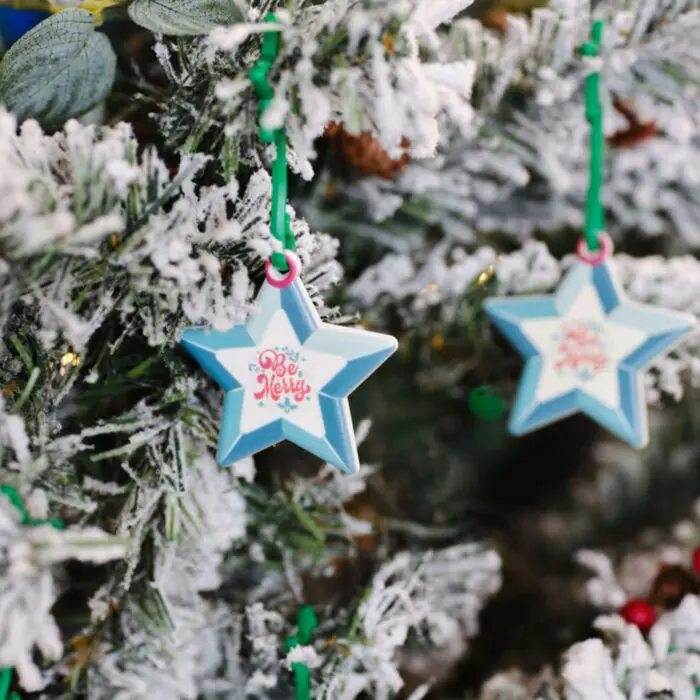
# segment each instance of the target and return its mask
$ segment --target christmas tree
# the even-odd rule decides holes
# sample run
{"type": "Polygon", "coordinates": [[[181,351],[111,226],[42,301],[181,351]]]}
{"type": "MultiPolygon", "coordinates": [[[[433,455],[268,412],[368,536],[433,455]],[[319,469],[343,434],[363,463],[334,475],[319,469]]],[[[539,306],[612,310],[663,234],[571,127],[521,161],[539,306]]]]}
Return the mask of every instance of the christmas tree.
{"type": "Polygon", "coordinates": [[[147,0],[38,1],[0,7],[0,146],[2,150],[0,236],[0,698],[308,700],[605,700],[695,697],[698,677],[697,525],[690,520],[699,489],[693,405],[700,368],[694,320],[698,282],[700,6],[695,0],[508,5],[457,0],[147,0]],[[586,350],[584,373],[618,359],[630,378],[626,426],[581,398],[587,380],[577,363],[575,403],[550,421],[525,416],[517,378],[541,357],[511,341],[528,335],[503,313],[579,282],[600,284],[610,266],[621,288],[605,313],[626,299],[658,309],[624,316],[625,333],[590,354],[598,326],[570,332],[586,350]]]}

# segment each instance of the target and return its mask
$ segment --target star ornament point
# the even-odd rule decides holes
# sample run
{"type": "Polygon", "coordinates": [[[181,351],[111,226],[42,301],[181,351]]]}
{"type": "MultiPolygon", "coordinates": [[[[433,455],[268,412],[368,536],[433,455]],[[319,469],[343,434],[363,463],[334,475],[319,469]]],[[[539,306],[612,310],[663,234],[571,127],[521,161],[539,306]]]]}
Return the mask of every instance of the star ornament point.
{"type": "Polygon", "coordinates": [[[394,353],[398,346],[396,339],[389,335],[323,323],[301,281],[297,279],[281,289],[264,282],[256,309],[247,322],[222,332],[198,328],[185,329],[180,338],[181,344],[225,392],[223,415],[217,458],[223,467],[285,440],[289,440],[348,474],[359,471],[359,461],[347,396],[394,353]]]}
{"type": "Polygon", "coordinates": [[[612,262],[607,261],[594,265],[579,262],[569,271],[555,294],[486,300],[483,308],[494,324],[526,360],[508,428],[513,435],[523,435],[577,413],[583,413],[637,449],[645,448],[649,441],[647,411],[644,396],[644,370],[657,358],[673,349],[696,324],[694,315],[628,301],[616,279],[612,262]]]}

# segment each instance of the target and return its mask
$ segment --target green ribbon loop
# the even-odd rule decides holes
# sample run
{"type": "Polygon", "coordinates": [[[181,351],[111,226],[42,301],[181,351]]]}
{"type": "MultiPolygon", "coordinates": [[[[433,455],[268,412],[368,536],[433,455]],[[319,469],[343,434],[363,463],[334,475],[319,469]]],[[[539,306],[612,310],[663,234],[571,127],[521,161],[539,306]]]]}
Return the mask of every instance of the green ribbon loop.
{"type": "MultiPolygon", "coordinates": [[[[64,529],[64,525],[60,520],[54,519],[34,519],[28,513],[18,492],[14,487],[4,485],[0,487],[0,493],[6,497],[16,509],[20,515],[22,525],[33,526],[50,525],[57,529],[64,529]]],[[[20,696],[14,692],[8,695],[13,671],[12,668],[0,669],[0,700],[20,700],[20,696]]]]}
{"type": "MultiPolygon", "coordinates": [[[[283,251],[295,251],[295,241],[291,226],[291,218],[286,214],[287,194],[288,190],[287,177],[286,131],[284,126],[275,130],[266,129],[260,124],[259,129],[259,137],[262,142],[275,144],[276,158],[272,166],[272,194],[271,233],[282,245],[283,251]]],[[[257,93],[259,118],[261,118],[270,105],[274,95],[274,91],[268,80],[268,73],[279,53],[279,32],[271,31],[264,33],[260,57],[250,70],[248,75],[257,93]]],[[[279,272],[285,272],[289,269],[284,252],[274,252],[271,257],[272,263],[279,272]]],[[[275,14],[270,12],[265,18],[265,22],[277,22],[275,14]]]]}
{"type": "MultiPolygon", "coordinates": [[[[285,641],[285,651],[288,653],[297,646],[302,645],[307,645],[311,644],[313,632],[317,626],[318,622],[313,607],[306,605],[299,609],[297,621],[297,634],[289,637],[285,641]]],[[[310,693],[310,670],[305,664],[297,663],[292,663],[292,670],[294,674],[295,682],[295,700],[311,700],[310,693]]]]}
{"type": "MultiPolygon", "coordinates": [[[[604,143],[602,117],[602,108],[600,100],[600,77],[598,72],[593,72],[585,78],[585,103],[586,117],[590,125],[590,158],[589,185],[586,204],[585,237],[587,247],[591,251],[596,251],[600,249],[599,233],[604,230],[604,213],[601,201],[601,191],[603,183],[604,155],[604,143]]],[[[604,24],[603,20],[595,20],[592,25],[590,41],[583,45],[582,52],[584,56],[594,57],[598,56],[603,34],[604,24]]]]}

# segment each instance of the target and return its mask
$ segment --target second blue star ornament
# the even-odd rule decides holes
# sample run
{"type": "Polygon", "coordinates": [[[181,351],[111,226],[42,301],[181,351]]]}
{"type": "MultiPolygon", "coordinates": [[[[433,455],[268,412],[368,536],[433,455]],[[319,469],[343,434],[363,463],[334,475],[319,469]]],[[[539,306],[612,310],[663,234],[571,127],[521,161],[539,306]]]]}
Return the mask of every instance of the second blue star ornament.
{"type": "Polygon", "coordinates": [[[556,294],[549,296],[532,296],[486,300],[484,309],[498,328],[522,354],[526,361],[509,424],[510,432],[516,435],[525,434],[576,413],[584,413],[637,449],[648,445],[648,424],[644,389],[644,370],[657,358],[671,350],[695,325],[697,319],[692,315],[628,301],[616,279],[613,264],[609,259],[612,249],[610,239],[602,234],[602,248],[596,255],[588,252],[583,238],[579,243],[578,254],[581,259],[567,274],[556,294]]]}
{"type": "Polygon", "coordinates": [[[347,396],[382,364],[398,347],[396,339],[388,335],[327,324],[322,322],[299,276],[301,265],[298,257],[290,251],[285,251],[288,273],[282,275],[267,261],[266,278],[259,296],[256,310],[247,322],[224,332],[195,328],[184,330],[180,343],[225,391],[223,417],[218,448],[218,462],[225,467],[284,440],[289,440],[346,473],[359,471],[359,461],[347,396]]]}

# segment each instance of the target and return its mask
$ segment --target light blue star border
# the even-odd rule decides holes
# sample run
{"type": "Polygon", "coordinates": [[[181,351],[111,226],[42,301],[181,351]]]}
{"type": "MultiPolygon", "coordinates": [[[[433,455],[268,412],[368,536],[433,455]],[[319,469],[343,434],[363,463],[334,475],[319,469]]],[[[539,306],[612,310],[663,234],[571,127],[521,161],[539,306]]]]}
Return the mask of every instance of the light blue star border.
{"type": "Polygon", "coordinates": [[[347,396],[393,354],[398,348],[397,340],[391,336],[359,329],[351,329],[323,323],[301,281],[298,279],[280,290],[264,282],[258,301],[258,308],[246,323],[223,332],[199,328],[185,329],[180,338],[180,343],[224,390],[225,396],[217,459],[221,466],[227,466],[286,439],[296,444],[346,473],[356,473],[360,466],[347,396]],[[216,351],[229,348],[254,348],[260,343],[273,316],[280,308],[285,312],[302,348],[343,358],[346,362],[339,372],[318,391],[325,436],[318,437],[280,417],[248,433],[240,431],[245,389],[217,359],[216,351]]]}
{"type": "Polygon", "coordinates": [[[657,357],[671,350],[697,323],[692,315],[631,302],[625,296],[616,279],[610,261],[596,265],[578,263],[571,269],[554,295],[489,299],[484,304],[484,310],[498,329],[514,346],[526,361],[509,423],[509,431],[518,437],[577,413],[585,414],[637,449],[648,445],[648,421],[644,390],[644,369],[657,357]],[[559,317],[566,314],[582,290],[590,284],[595,289],[606,317],[612,322],[645,332],[645,340],[618,363],[617,373],[620,393],[619,409],[611,408],[579,387],[552,399],[541,402],[536,397],[545,359],[521,328],[523,322],[530,319],[559,317]]]}

